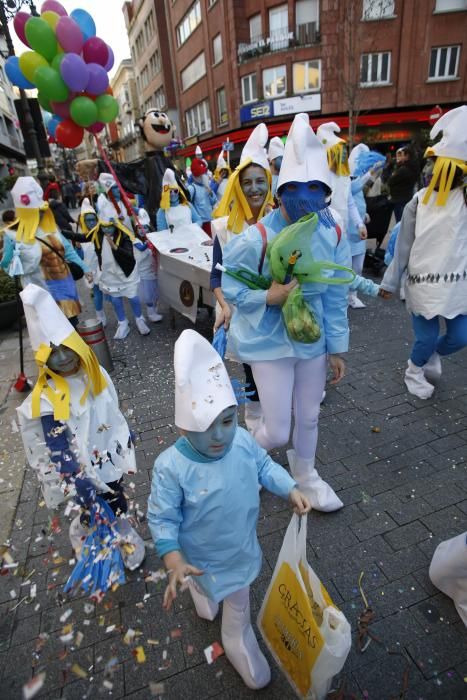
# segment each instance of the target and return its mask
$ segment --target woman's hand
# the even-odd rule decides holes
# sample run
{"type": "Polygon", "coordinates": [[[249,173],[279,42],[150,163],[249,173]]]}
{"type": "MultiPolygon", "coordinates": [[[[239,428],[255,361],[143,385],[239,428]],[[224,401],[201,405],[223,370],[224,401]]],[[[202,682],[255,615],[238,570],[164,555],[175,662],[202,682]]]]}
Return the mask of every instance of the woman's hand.
{"type": "Polygon", "coordinates": [[[361,240],[366,240],[368,237],[367,229],[365,225],[363,223],[359,228],[359,235],[361,240]]]}
{"type": "Polygon", "coordinates": [[[177,586],[182,587],[187,584],[187,577],[191,575],[198,576],[202,575],[203,571],[187,563],[179,552],[173,551],[164,557],[164,562],[168,570],[169,578],[169,583],[164,593],[163,604],[164,609],[169,610],[177,596],[177,586]]]}
{"type": "Polygon", "coordinates": [[[289,283],[285,284],[281,284],[273,280],[271,285],[268,290],[266,298],[266,305],[278,305],[282,306],[286,301],[288,296],[293,289],[297,287],[298,283],[296,279],[292,279],[289,283]]]}
{"type": "Polygon", "coordinates": [[[91,272],[87,272],[85,273],[84,274],[86,279],[91,285],[93,282],[93,274],[91,272]]]}
{"type": "Polygon", "coordinates": [[[307,513],[311,510],[311,505],[308,499],[301,491],[296,488],[293,488],[288,497],[290,503],[292,504],[294,512],[298,515],[303,515],[307,513]]]}
{"type": "Polygon", "coordinates": [[[341,381],[345,374],[345,364],[344,359],[337,355],[330,354],[328,358],[329,360],[329,364],[333,374],[333,378],[330,383],[332,384],[336,384],[341,381]]]}
{"type": "Polygon", "coordinates": [[[215,321],[214,328],[215,333],[222,324],[223,324],[226,331],[229,328],[232,315],[232,311],[229,305],[226,303],[221,305],[221,309],[219,314],[215,321]]]}

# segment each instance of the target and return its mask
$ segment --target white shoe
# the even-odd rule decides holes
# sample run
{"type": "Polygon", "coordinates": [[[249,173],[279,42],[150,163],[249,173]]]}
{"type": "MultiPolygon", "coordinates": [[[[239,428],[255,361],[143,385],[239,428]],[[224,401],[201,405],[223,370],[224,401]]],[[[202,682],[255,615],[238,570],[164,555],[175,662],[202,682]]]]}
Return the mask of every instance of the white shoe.
{"type": "Polygon", "coordinates": [[[260,689],[269,684],[271,677],[269,665],[258,644],[251,623],[249,598],[244,610],[235,608],[226,598],[223,603],[223,609],[221,633],[224,650],[227,657],[234,668],[240,675],[247,687],[254,689],[260,689]]]}
{"type": "Polygon", "coordinates": [[[97,319],[101,322],[103,327],[105,328],[107,323],[106,315],[104,310],[99,310],[101,311],[96,310],[96,315],[97,319]]]}
{"type": "Polygon", "coordinates": [[[147,325],[143,316],[139,316],[141,317],[135,317],[135,322],[138,330],[141,335],[147,335],[151,332],[149,327],[147,325]]]}
{"type": "Polygon", "coordinates": [[[248,401],[245,405],[245,413],[244,418],[246,426],[251,435],[254,436],[261,424],[263,419],[263,415],[261,405],[259,401],[248,401]]]}
{"type": "Polygon", "coordinates": [[[203,619],[213,621],[217,615],[219,610],[219,604],[209,598],[201,592],[199,588],[193,580],[189,578],[188,583],[188,587],[198,616],[203,619]]]}
{"type": "Polygon", "coordinates": [[[366,306],[358,297],[356,293],[354,292],[350,292],[349,294],[348,305],[352,308],[356,309],[365,308],[366,306]]]}
{"type": "Polygon", "coordinates": [[[156,308],[153,306],[147,306],[147,318],[152,322],[160,322],[163,318],[163,316],[157,312],[156,308]]]}
{"type": "Polygon", "coordinates": [[[80,558],[81,553],[84,542],[89,534],[89,530],[82,525],[80,518],[80,514],[79,514],[71,521],[69,529],[69,538],[77,560],[80,558]]]}
{"type": "Polygon", "coordinates": [[[434,386],[428,382],[425,376],[423,367],[417,367],[409,358],[408,363],[408,367],[405,373],[404,380],[408,390],[411,394],[421,399],[427,399],[431,397],[434,391],[434,386]]]}
{"type": "Polygon", "coordinates": [[[423,371],[426,377],[432,380],[439,380],[442,374],[442,368],[441,359],[440,355],[435,351],[423,367],[423,371]]]}
{"type": "Polygon", "coordinates": [[[314,465],[314,459],[304,459],[296,456],[295,450],[287,450],[287,456],[292,475],[299,487],[309,499],[313,509],[323,512],[332,512],[338,510],[343,507],[343,503],[333,490],[331,486],[324,481],[319,475],[314,465]]]}
{"type": "Polygon", "coordinates": [[[113,339],[122,340],[127,337],[130,332],[129,321],[126,319],[123,321],[118,322],[117,328],[116,332],[113,339]]]}

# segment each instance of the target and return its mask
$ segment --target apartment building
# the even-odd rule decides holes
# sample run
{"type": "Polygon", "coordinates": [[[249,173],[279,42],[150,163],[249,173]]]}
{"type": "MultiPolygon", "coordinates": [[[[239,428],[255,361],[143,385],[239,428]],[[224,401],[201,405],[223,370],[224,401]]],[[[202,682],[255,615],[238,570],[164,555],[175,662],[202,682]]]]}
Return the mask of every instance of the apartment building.
{"type": "Polygon", "coordinates": [[[120,64],[115,74],[111,80],[112,93],[119,104],[119,114],[115,123],[115,129],[111,136],[110,144],[114,153],[114,157],[117,161],[130,162],[142,156],[144,152],[144,147],[136,121],[141,115],[141,109],[138,100],[136,82],[133,65],[131,59],[124,59],[120,64]]]}

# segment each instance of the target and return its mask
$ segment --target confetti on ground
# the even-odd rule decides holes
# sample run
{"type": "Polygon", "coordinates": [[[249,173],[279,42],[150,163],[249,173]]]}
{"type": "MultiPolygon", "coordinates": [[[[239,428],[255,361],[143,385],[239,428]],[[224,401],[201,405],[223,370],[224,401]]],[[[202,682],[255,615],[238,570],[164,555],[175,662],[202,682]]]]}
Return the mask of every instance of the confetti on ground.
{"type": "Polygon", "coordinates": [[[181,637],[182,635],[182,631],[180,628],[176,628],[176,629],[171,630],[170,635],[172,639],[177,639],[181,637]]]}
{"type": "Polygon", "coordinates": [[[87,672],[76,663],[72,665],[71,670],[74,674],[83,679],[85,679],[88,677],[87,672]]]}
{"type": "Polygon", "coordinates": [[[213,644],[203,650],[208,664],[212,664],[218,657],[224,654],[224,650],[218,641],[213,643],[213,644]]]}
{"type": "Polygon", "coordinates": [[[139,663],[145,663],[146,659],[145,651],[143,646],[137,646],[133,651],[133,653],[138,664],[139,663]]]}
{"type": "Polygon", "coordinates": [[[124,643],[128,645],[134,640],[136,633],[132,628],[129,628],[123,638],[124,643]]]}
{"type": "Polygon", "coordinates": [[[45,672],[41,672],[35,676],[24,685],[22,690],[22,694],[23,700],[30,700],[40,691],[43,686],[45,680],[46,674],[45,672]]]}
{"type": "Polygon", "coordinates": [[[150,692],[152,696],[162,695],[165,691],[165,687],[164,683],[160,682],[158,683],[154,682],[150,682],[149,685],[150,692]]]}

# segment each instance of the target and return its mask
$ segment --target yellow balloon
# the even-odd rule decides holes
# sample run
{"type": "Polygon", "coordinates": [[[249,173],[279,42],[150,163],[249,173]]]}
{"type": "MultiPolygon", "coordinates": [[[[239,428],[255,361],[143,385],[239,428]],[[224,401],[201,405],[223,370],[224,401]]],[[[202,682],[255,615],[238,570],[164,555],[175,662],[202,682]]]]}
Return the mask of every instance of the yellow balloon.
{"type": "Polygon", "coordinates": [[[19,58],[19,66],[23,74],[30,82],[34,82],[34,74],[37,68],[41,66],[49,67],[49,64],[45,58],[37,52],[33,51],[25,51],[19,58]]]}
{"type": "Polygon", "coordinates": [[[46,11],[41,14],[41,19],[42,19],[47,22],[48,25],[55,31],[56,26],[60,18],[60,17],[56,12],[50,11],[46,11]]]}

